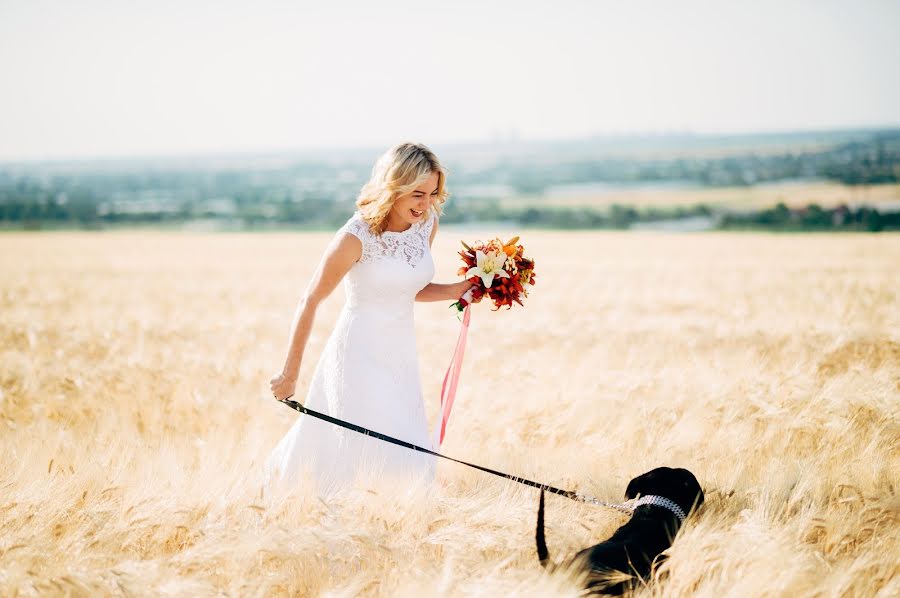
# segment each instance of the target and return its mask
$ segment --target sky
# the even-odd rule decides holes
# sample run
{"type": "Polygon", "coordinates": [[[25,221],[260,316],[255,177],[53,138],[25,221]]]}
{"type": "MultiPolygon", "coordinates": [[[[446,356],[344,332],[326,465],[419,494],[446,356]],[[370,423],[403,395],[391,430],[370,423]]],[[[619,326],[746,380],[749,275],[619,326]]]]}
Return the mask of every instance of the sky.
{"type": "Polygon", "coordinates": [[[134,0],[0,0],[0,160],[66,159],[289,151],[317,148],[388,146],[407,138],[429,144],[478,141],[560,139],[629,134],[759,132],[900,125],[900,3],[896,0],[780,0],[732,1],[562,0],[322,1],[134,0]]]}

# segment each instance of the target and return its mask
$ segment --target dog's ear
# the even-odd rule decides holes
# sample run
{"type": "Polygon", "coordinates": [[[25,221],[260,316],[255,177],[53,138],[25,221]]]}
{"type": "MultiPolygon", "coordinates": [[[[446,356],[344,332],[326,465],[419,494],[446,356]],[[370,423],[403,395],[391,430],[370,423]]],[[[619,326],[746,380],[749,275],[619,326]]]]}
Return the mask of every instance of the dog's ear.
{"type": "Polygon", "coordinates": [[[636,498],[640,495],[654,494],[653,485],[658,473],[661,468],[657,468],[641,475],[631,480],[626,489],[625,496],[626,500],[630,500],[636,498]]]}
{"type": "Polygon", "coordinates": [[[640,483],[639,478],[633,478],[629,483],[626,489],[625,496],[625,500],[630,500],[636,498],[639,492],[638,487],[640,483]]]}

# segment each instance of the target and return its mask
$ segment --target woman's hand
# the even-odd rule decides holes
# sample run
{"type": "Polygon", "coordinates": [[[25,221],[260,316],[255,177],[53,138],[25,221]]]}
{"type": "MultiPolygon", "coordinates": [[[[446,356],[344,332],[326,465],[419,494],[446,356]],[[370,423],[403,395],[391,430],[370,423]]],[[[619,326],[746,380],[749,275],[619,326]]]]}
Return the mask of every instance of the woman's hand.
{"type": "Polygon", "coordinates": [[[296,386],[296,379],[287,378],[283,373],[279,373],[270,380],[271,389],[276,399],[280,401],[284,401],[294,395],[296,386]]]}
{"type": "Polygon", "coordinates": [[[339,232],[334,238],[325,253],[307,290],[298,302],[291,327],[290,343],[282,371],[270,380],[272,392],[277,400],[282,401],[293,395],[299,370],[306,344],[310,334],[318,305],[328,296],[361,255],[362,249],[361,240],[350,233],[339,232]]]}
{"type": "Polygon", "coordinates": [[[464,280],[456,284],[458,292],[455,296],[459,299],[463,299],[470,304],[471,301],[471,292],[477,285],[477,283],[471,282],[468,280],[464,280]]]}

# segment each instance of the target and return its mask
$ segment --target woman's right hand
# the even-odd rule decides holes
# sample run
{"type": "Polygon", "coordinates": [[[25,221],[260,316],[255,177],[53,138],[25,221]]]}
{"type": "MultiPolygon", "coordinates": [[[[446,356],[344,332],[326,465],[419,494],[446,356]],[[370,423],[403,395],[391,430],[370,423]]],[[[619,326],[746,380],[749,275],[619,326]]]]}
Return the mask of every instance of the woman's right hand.
{"type": "Polygon", "coordinates": [[[284,401],[294,395],[296,386],[296,379],[287,378],[283,373],[279,373],[270,380],[270,387],[276,399],[280,401],[284,401]]]}
{"type": "Polygon", "coordinates": [[[329,295],[350,269],[362,256],[362,241],[350,232],[340,232],[335,235],[315,273],[309,287],[299,301],[291,327],[289,349],[282,370],[270,379],[271,391],[277,400],[283,401],[294,395],[296,381],[306,344],[312,328],[317,306],[329,295]],[[285,372],[294,376],[288,378],[285,372]]]}

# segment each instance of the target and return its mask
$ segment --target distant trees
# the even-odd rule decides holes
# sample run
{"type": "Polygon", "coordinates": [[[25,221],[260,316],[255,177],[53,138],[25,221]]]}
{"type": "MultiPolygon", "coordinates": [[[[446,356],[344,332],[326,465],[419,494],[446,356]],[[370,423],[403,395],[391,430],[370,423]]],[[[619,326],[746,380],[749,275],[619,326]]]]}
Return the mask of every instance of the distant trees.
{"type": "MultiPolygon", "coordinates": [[[[491,222],[507,222],[526,227],[560,229],[627,229],[640,225],[703,218],[709,219],[709,226],[725,230],[749,229],[799,231],[821,231],[830,230],[865,231],[900,230],[900,212],[883,213],[872,207],[863,206],[854,208],[843,205],[830,209],[814,204],[791,209],[782,202],[771,208],[742,212],[717,211],[705,205],[644,208],[614,204],[608,208],[540,206],[504,207],[496,200],[485,199],[476,201],[455,201],[447,204],[442,221],[448,224],[491,222]]],[[[352,202],[337,202],[321,198],[317,199],[266,201],[249,201],[244,197],[225,213],[205,212],[190,204],[164,211],[111,211],[89,193],[81,191],[68,195],[60,195],[30,202],[16,198],[0,200],[0,220],[24,229],[54,228],[63,226],[92,229],[132,224],[179,224],[196,218],[215,219],[230,227],[250,229],[277,226],[313,229],[334,229],[341,225],[355,209],[352,202]]]]}
{"type": "Polygon", "coordinates": [[[481,176],[479,182],[508,182],[519,194],[540,195],[550,186],[596,182],[627,183],[669,181],[684,181],[711,186],[747,186],[765,182],[805,178],[824,178],[850,185],[879,184],[900,182],[900,131],[874,132],[868,140],[844,143],[816,151],[783,151],[776,153],[752,153],[719,157],[676,157],[668,159],[638,159],[610,158],[589,160],[575,159],[568,161],[526,160],[498,165],[496,175],[502,179],[481,176]]]}
{"type": "MultiPolygon", "coordinates": [[[[687,181],[693,185],[753,185],[769,181],[821,177],[852,185],[895,183],[900,179],[900,131],[879,131],[839,137],[813,151],[768,153],[761,151],[705,157],[683,155],[670,158],[585,157],[581,147],[551,146],[464,167],[451,166],[454,187],[479,187],[479,197],[456,196],[446,207],[446,223],[506,221],[528,227],[626,229],[639,224],[691,218],[708,218],[726,229],[755,227],[800,230],[895,230],[896,215],[870,208],[844,206],[831,210],[815,205],[793,210],[781,205],[751,213],[735,213],[703,206],[641,209],[632,206],[588,207],[557,207],[541,204],[541,196],[548,187],[557,185],[654,183],[687,181]],[[517,205],[516,197],[529,196],[528,205],[517,205]]],[[[304,161],[286,162],[254,169],[234,165],[160,167],[155,164],[105,164],[90,168],[68,165],[33,166],[0,166],[0,227],[11,228],[79,227],[92,228],[130,224],[177,224],[196,219],[213,220],[234,229],[280,226],[333,229],[352,213],[354,199],[371,166],[354,161],[304,161]]]]}
{"type": "Polygon", "coordinates": [[[865,206],[854,208],[842,205],[832,209],[826,209],[816,204],[810,204],[802,208],[790,209],[782,202],[774,207],[753,212],[739,214],[733,213],[723,215],[720,225],[721,229],[756,229],[798,231],[819,231],[832,230],[877,232],[885,230],[900,230],[900,212],[883,213],[874,208],[865,206]]]}

